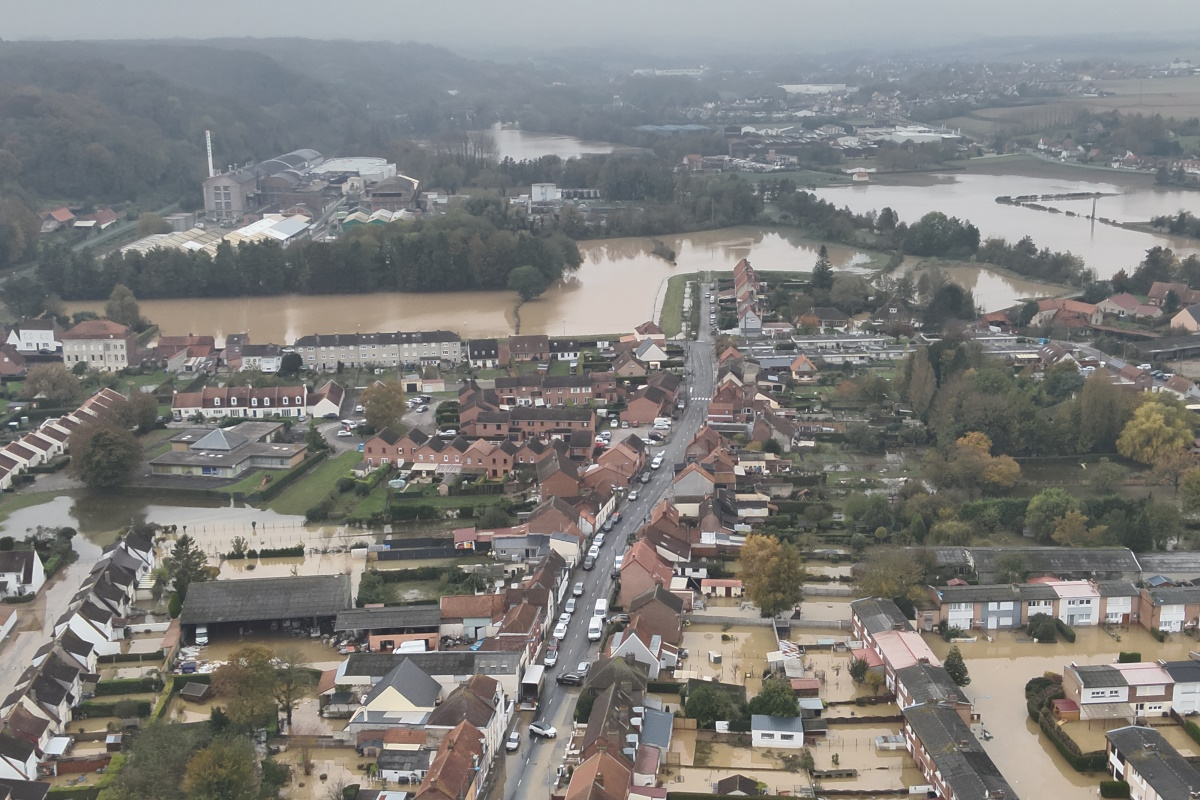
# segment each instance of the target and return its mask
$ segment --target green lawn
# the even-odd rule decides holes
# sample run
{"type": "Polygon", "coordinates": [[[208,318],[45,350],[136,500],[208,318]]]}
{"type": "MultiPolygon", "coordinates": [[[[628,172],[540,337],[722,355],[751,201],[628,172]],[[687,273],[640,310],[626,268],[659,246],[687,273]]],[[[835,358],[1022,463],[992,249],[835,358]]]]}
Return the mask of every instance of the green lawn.
{"type": "Polygon", "coordinates": [[[141,389],[144,386],[152,386],[157,387],[173,376],[161,370],[145,375],[127,375],[121,377],[117,386],[117,390],[123,393],[130,394],[141,389]]]}
{"type": "Polygon", "coordinates": [[[353,466],[363,459],[356,449],[325,461],[312,469],[303,477],[284,490],[267,505],[279,514],[302,515],[332,491],[338,478],[350,476],[350,471],[353,466]]]}
{"type": "MultiPolygon", "coordinates": [[[[698,279],[698,273],[672,275],[669,279],[663,304],[660,325],[667,337],[673,337],[679,334],[682,329],[682,310],[687,282],[698,279]]],[[[698,298],[694,297],[693,302],[698,298]]]]}
{"type": "Polygon", "coordinates": [[[556,359],[550,362],[549,371],[549,375],[562,376],[570,375],[570,362],[556,359]]]}
{"type": "Polygon", "coordinates": [[[52,501],[58,496],[58,492],[44,492],[29,491],[25,492],[3,493],[0,497],[0,521],[7,519],[10,514],[25,508],[36,506],[52,501]]]}
{"type": "Polygon", "coordinates": [[[269,475],[274,479],[282,476],[287,473],[277,470],[256,470],[245,475],[241,480],[234,484],[223,489],[225,491],[232,493],[240,493],[247,495],[259,489],[262,484],[263,478],[269,475]]]}
{"type": "Polygon", "coordinates": [[[386,508],[389,489],[386,481],[381,480],[369,496],[363,499],[351,511],[350,516],[356,518],[366,518],[373,514],[382,512],[386,508]]]}

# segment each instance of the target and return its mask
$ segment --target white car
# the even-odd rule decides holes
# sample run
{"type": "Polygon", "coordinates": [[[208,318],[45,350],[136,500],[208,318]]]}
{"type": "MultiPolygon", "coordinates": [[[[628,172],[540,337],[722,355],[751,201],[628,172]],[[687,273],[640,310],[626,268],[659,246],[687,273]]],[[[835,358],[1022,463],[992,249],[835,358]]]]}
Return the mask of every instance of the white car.
{"type": "Polygon", "coordinates": [[[637,490],[629,491],[628,498],[629,503],[635,502],[638,498],[638,494],[637,490]]]}
{"type": "Polygon", "coordinates": [[[564,639],[567,632],[567,624],[561,621],[555,628],[552,635],[554,639],[559,640],[564,639]]]}
{"type": "Polygon", "coordinates": [[[556,647],[550,647],[547,651],[544,657],[543,664],[547,667],[553,667],[557,663],[558,651],[556,647]]]}
{"type": "Polygon", "coordinates": [[[585,676],[587,675],[590,669],[591,663],[592,662],[584,661],[578,664],[576,671],[585,676]]]}
{"type": "Polygon", "coordinates": [[[355,412],[357,413],[361,413],[365,410],[364,409],[363,405],[359,404],[355,406],[355,412]]]}
{"type": "Polygon", "coordinates": [[[619,427],[619,421],[615,418],[610,421],[610,428],[614,429],[619,427]]]}
{"type": "Polygon", "coordinates": [[[602,532],[597,534],[594,538],[593,544],[597,547],[603,546],[605,539],[605,534],[602,532]]]}
{"type": "Polygon", "coordinates": [[[528,729],[531,736],[538,736],[546,738],[554,738],[558,735],[555,728],[547,723],[539,720],[530,723],[528,729]]]}
{"type": "Polygon", "coordinates": [[[584,582],[578,582],[574,584],[573,593],[574,597],[581,597],[584,593],[584,582]]]}
{"type": "Polygon", "coordinates": [[[576,608],[576,599],[573,597],[568,599],[564,607],[567,614],[573,614],[576,608]]]}
{"type": "Polygon", "coordinates": [[[520,735],[518,731],[513,731],[506,741],[505,747],[508,752],[515,752],[520,747],[520,735]]]}
{"type": "Polygon", "coordinates": [[[589,550],[587,555],[588,555],[594,559],[598,558],[599,554],[599,546],[593,545],[589,550]]]}
{"type": "Polygon", "coordinates": [[[343,438],[353,436],[350,430],[341,429],[337,431],[336,437],[343,438]]]}
{"type": "Polygon", "coordinates": [[[572,616],[572,612],[564,611],[565,612],[559,615],[558,622],[561,624],[568,624],[570,621],[572,616]]]}

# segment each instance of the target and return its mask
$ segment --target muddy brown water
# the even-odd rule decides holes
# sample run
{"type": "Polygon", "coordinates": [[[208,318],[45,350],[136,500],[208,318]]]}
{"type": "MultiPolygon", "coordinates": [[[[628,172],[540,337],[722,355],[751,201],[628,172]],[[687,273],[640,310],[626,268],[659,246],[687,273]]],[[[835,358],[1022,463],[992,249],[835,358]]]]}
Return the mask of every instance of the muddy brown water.
{"type": "MultiPolygon", "coordinates": [[[[1002,237],[1014,242],[1027,235],[1040,247],[1076,253],[1104,279],[1121,269],[1136,266],[1148,249],[1160,244],[1183,254],[1200,252],[1200,244],[1193,240],[1123,229],[1086,219],[996,203],[996,196],[1055,195],[1082,192],[1100,192],[1110,196],[1098,198],[1096,216],[1123,221],[1148,221],[1152,216],[1175,213],[1182,209],[1200,213],[1200,193],[1120,184],[1121,175],[1106,172],[1093,179],[1083,172],[1078,180],[1010,175],[943,174],[930,181],[928,175],[916,176],[911,186],[889,177],[889,185],[830,187],[816,192],[823,198],[859,213],[890,207],[909,225],[931,210],[971,220],[979,229],[983,238],[1002,237]]],[[[1092,200],[1047,200],[1040,204],[1081,215],[1091,214],[1092,200]]],[[[976,298],[990,305],[986,295],[976,294],[976,298]]]]}
{"type": "MultiPolygon", "coordinates": [[[[981,744],[1021,797],[1050,797],[1059,800],[1081,800],[1094,796],[1102,774],[1084,775],[1073,770],[1058,754],[1029,719],[1024,702],[1024,684],[1050,670],[1060,674],[1068,663],[1102,664],[1115,662],[1120,651],[1139,651],[1144,661],[1184,659],[1198,643],[1180,635],[1160,644],[1139,627],[1120,631],[1120,642],[1097,627],[1076,629],[1076,643],[1038,644],[1020,641],[1012,632],[997,632],[994,642],[959,643],[970,673],[972,683],[963,690],[982,717],[983,726],[996,738],[981,744]]],[[[939,637],[928,635],[924,638],[939,657],[944,658],[951,646],[939,637]]],[[[1093,730],[1101,734],[1085,738],[1090,745],[1102,740],[1103,723],[1094,723],[1093,730]]],[[[1110,727],[1120,727],[1123,722],[1112,722],[1110,727]]]]}
{"type": "MultiPolygon", "coordinates": [[[[807,271],[817,258],[816,246],[789,231],[739,227],[659,238],[678,253],[674,266],[652,255],[652,239],[636,238],[587,241],[579,243],[583,262],[580,269],[550,287],[542,297],[521,306],[521,334],[575,335],[628,331],[648,319],[658,319],[668,279],[673,274],[731,270],[740,258],[749,257],[758,271],[807,271]]],[[[148,300],[141,302],[142,313],[160,325],[164,334],[210,332],[220,340],[230,332],[249,331],[254,342],[290,343],[304,334],[433,329],[452,329],[464,337],[503,336],[514,333],[513,308],[516,298],[511,292],[437,292],[421,294],[387,293],[321,296],[286,295],[266,298],[148,300]]],[[[853,248],[830,245],[829,253],[836,270],[859,270],[870,258],[853,248]]],[[[70,304],[70,310],[102,311],[103,302],[70,304]]]]}

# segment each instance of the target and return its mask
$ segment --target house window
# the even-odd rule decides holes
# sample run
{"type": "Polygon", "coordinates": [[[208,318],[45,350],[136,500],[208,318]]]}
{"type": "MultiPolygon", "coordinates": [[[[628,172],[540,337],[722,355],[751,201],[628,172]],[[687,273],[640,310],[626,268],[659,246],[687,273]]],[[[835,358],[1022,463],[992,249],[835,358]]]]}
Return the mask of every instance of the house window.
{"type": "Polygon", "coordinates": [[[257,408],[258,404],[258,399],[256,398],[252,398],[252,406],[257,408]]]}
{"type": "Polygon", "coordinates": [[[281,399],[283,400],[283,405],[288,405],[288,402],[289,398],[285,396],[281,399]]]}
{"type": "Polygon", "coordinates": [[[218,407],[221,405],[220,398],[214,398],[213,400],[214,406],[218,407]]]}
{"type": "Polygon", "coordinates": [[[270,398],[264,398],[263,401],[263,405],[266,406],[270,406],[270,398]]]}
{"type": "Polygon", "coordinates": [[[295,402],[294,404],[299,407],[302,403],[300,396],[295,398],[295,402]]]}
{"type": "Polygon", "coordinates": [[[780,735],[780,739],[783,741],[793,741],[795,737],[794,738],[794,734],[786,733],[780,735]]]}
{"type": "Polygon", "coordinates": [[[761,734],[761,738],[765,740],[773,740],[775,737],[774,733],[769,733],[765,732],[761,734]]]}

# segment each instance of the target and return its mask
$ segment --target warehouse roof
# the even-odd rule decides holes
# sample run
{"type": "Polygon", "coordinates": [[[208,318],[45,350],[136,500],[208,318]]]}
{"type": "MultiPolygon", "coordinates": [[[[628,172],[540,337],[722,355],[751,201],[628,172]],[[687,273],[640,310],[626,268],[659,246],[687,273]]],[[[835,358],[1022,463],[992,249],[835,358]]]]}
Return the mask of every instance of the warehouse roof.
{"type": "Polygon", "coordinates": [[[224,580],[192,584],[189,588],[180,619],[183,624],[207,624],[312,617],[332,617],[350,607],[350,577],[346,575],[316,575],[270,578],[224,580]]]}
{"type": "Polygon", "coordinates": [[[438,605],[418,605],[420,606],[349,609],[338,613],[334,628],[335,632],[359,630],[372,630],[386,628],[418,628],[439,626],[441,621],[441,613],[438,605]]]}

